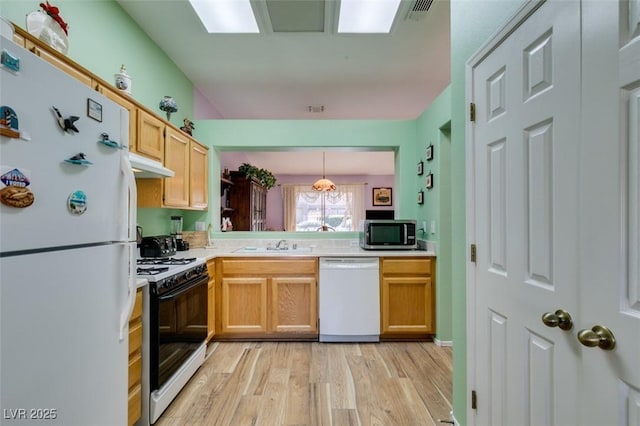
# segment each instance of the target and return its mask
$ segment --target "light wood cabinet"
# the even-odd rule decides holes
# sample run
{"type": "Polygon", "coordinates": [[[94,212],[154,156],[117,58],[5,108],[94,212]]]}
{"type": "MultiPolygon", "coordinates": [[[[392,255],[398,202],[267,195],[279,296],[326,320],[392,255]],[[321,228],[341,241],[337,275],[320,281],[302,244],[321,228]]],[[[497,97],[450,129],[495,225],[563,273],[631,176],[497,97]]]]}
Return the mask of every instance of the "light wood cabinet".
{"type": "Polygon", "coordinates": [[[164,179],[164,206],[180,207],[184,208],[189,206],[189,168],[190,140],[187,135],[172,128],[167,127],[165,138],[165,166],[175,173],[174,177],[164,179]]]}
{"type": "Polygon", "coordinates": [[[174,171],[175,175],[171,178],[143,179],[136,179],[138,193],[138,207],[160,207],[196,210],[206,210],[208,206],[208,148],[181,132],[172,128],[167,127],[165,145],[165,166],[174,171]],[[190,168],[194,164],[194,171],[190,168]]]}
{"type": "Polygon", "coordinates": [[[23,47],[25,47],[25,39],[22,35],[17,32],[14,32],[13,37],[12,37],[14,42],[20,46],[23,47]]]}
{"type": "Polygon", "coordinates": [[[207,342],[210,341],[215,334],[215,265],[215,259],[211,259],[207,261],[207,267],[209,278],[208,284],[207,303],[207,342]]]}
{"type": "Polygon", "coordinates": [[[217,299],[219,323],[216,338],[268,338],[272,339],[285,338],[312,339],[317,337],[318,330],[317,323],[317,258],[294,259],[288,258],[223,258],[218,260],[217,273],[218,288],[217,299]]]}
{"type": "Polygon", "coordinates": [[[435,258],[429,257],[390,257],[381,259],[381,338],[425,338],[435,334],[435,258]]]}
{"type": "Polygon", "coordinates": [[[189,187],[189,203],[191,208],[198,209],[202,209],[206,210],[208,207],[208,182],[209,178],[208,171],[208,148],[192,140],[190,142],[189,187]]]}
{"type": "Polygon", "coordinates": [[[140,288],[136,294],[135,303],[129,323],[129,356],[128,379],[128,425],[130,426],[136,423],[140,419],[142,410],[141,388],[142,376],[142,292],[140,288]]]}
{"type": "Polygon", "coordinates": [[[71,65],[65,60],[58,57],[55,52],[46,50],[29,40],[25,40],[25,48],[26,48],[36,55],[50,63],[59,69],[73,77],[82,83],[89,87],[93,87],[93,80],[91,76],[75,67],[71,65]]]}
{"type": "Polygon", "coordinates": [[[140,109],[137,115],[137,128],[136,151],[137,152],[147,157],[158,161],[164,164],[165,146],[165,129],[166,125],[160,118],[140,109]]]}

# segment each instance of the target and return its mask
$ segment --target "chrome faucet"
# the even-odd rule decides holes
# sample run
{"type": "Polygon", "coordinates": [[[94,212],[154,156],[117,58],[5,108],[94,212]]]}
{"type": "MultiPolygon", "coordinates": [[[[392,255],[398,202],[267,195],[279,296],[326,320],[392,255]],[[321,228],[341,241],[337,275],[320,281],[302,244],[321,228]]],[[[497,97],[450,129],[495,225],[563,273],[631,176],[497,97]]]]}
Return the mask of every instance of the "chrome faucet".
{"type": "Polygon", "coordinates": [[[286,240],[282,239],[283,240],[278,241],[275,247],[277,249],[288,249],[288,245],[286,240]],[[283,244],[284,244],[282,247],[280,246],[283,244]]]}

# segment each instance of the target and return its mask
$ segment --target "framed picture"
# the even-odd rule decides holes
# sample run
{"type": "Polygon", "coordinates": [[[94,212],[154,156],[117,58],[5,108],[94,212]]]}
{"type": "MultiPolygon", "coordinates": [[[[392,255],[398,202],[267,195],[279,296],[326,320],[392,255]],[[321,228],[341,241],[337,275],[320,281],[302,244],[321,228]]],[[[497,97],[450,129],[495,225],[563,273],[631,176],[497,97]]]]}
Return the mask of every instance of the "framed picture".
{"type": "Polygon", "coordinates": [[[425,185],[427,189],[432,189],[433,187],[433,173],[429,173],[426,177],[425,185]]]}
{"type": "Polygon", "coordinates": [[[434,148],[432,144],[431,144],[427,147],[425,156],[427,161],[429,161],[433,160],[434,152],[434,148]]]}
{"type": "Polygon", "coordinates": [[[421,176],[423,173],[423,163],[421,160],[417,165],[417,175],[421,176]]]}
{"type": "Polygon", "coordinates": [[[392,206],[392,188],[373,188],[373,193],[372,202],[373,206],[392,206]]]}
{"type": "Polygon", "coordinates": [[[102,122],[102,105],[95,101],[89,98],[87,100],[87,116],[99,122],[102,122]]]}
{"type": "Polygon", "coordinates": [[[418,193],[417,202],[420,206],[421,205],[424,203],[424,193],[421,189],[418,193]]]}

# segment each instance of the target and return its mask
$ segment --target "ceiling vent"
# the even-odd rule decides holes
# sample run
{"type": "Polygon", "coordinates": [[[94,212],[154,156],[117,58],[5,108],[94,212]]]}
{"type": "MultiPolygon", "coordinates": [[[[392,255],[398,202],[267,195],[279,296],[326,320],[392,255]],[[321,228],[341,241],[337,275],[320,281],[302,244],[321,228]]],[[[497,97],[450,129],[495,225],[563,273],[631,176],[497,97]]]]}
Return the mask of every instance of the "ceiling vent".
{"type": "Polygon", "coordinates": [[[411,7],[410,7],[409,11],[407,15],[407,19],[416,20],[416,21],[422,19],[427,13],[432,5],[433,0],[415,0],[411,7]]]}

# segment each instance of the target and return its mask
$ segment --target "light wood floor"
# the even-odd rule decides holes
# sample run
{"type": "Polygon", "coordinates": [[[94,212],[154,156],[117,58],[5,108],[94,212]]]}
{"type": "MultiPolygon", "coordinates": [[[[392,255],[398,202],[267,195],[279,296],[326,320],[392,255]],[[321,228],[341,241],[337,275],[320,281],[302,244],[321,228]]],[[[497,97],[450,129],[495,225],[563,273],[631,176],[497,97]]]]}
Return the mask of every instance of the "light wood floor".
{"type": "Polygon", "coordinates": [[[212,343],[206,361],[165,412],[156,424],[161,426],[184,425],[383,425],[436,425],[440,419],[448,419],[451,408],[451,396],[452,350],[429,342],[411,343],[406,342],[353,344],[303,343],[290,342],[230,343],[212,343]]]}

